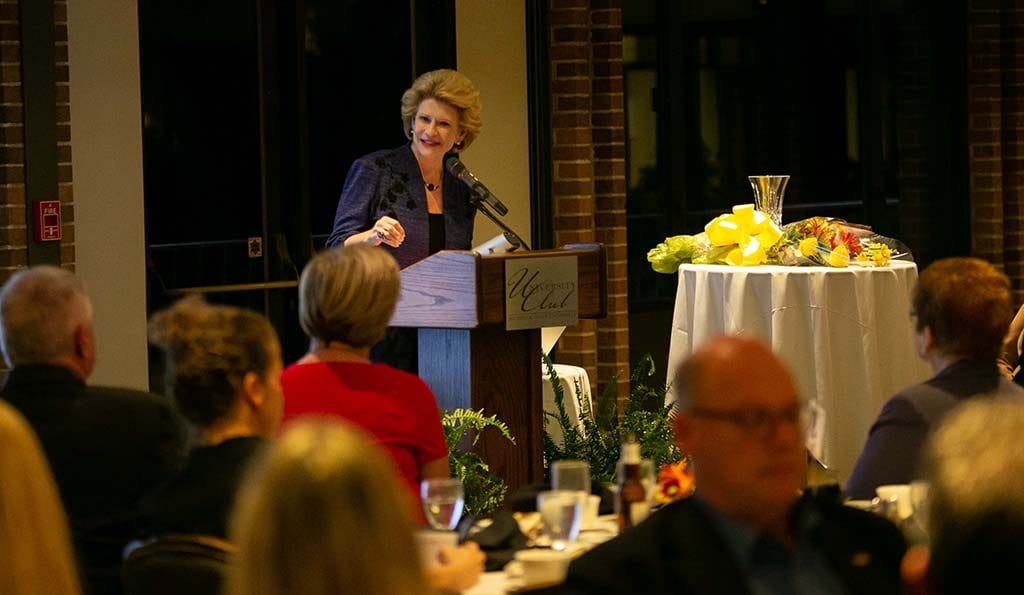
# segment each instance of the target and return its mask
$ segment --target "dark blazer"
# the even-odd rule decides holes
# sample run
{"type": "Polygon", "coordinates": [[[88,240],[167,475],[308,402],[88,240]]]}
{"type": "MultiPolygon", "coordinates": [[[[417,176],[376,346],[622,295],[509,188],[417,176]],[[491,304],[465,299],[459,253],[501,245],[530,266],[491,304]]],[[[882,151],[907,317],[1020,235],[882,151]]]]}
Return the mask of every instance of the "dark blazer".
{"type": "Polygon", "coordinates": [[[264,450],[269,441],[255,436],[232,438],[217,445],[198,447],[190,453],[183,469],[172,480],[144,499],[140,505],[140,516],[137,525],[143,535],[152,536],[173,533],[210,535],[226,539],[228,521],[237,491],[252,460],[264,450]]]}
{"type": "Polygon", "coordinates": [[[171,476],[184,459],[185,431],[169,402],[151,394],[127,389],[88,386],[66,367],[49,365],[25,365],[12,369],[0,395],[26,418],[39,438],[57,482],[90,593],[120,592],[118,572],[121,550],[135,532],[125,522],[142,498],[171,476]]]}
{"type": "MultiPolygon", "coordinates": [[[[599,546],[571,564],[567,580],[559,592],[568,594],[647,595],[671,594],[694,595],[745,595],[750,593],[746,579],[732,550],[716,528],[713,521],[701,506],[688,499],[668,505],[635,528],[599,546]]],[[[836,503],[821,503],[803,499],[797,506],[815,506],[822,520],[808,537],[828,561],[835,576],[850,594],[867,593],[881,595],[900,592],[899,564],[905,549],[905,543],[898,529],[880,517],[836,503]]]]}
{"type": "Polygon", "coordinates": [[[888,401],[871,428],[864,448],[846,485],[846,496],[855,499],[872,499],[875,495],[875,489],[881,485],[909,483],[918,477],[918,460],[927,437],[949,412],[966,399],[978,396],[1024,398],[1024,388],[1001,376],[997,363],[964,360],[949,366],[924,383],[911,386],[897,394],[888,401]]]}
{"type": "MultiPolygon", "coordinates": [[[[333,229],[326,243],[328,247],[342,245],[349,236],[370,229],[381,216],[389,216],[399,221],[406,232],[406,239],[398,249],[381,244],[398,260],[400,268],[404,268],[429,256],[429,221],[424,184],[419,167],[409,144],[394,149],[379,151],[357,159],[350,168],[337,206],[333,229]]],[[[470,189],[445,169],[443,181],[443,206],[445,225],[445,249],[465,250],[471,247],[476,210],[470,203],[470,189]]]]}

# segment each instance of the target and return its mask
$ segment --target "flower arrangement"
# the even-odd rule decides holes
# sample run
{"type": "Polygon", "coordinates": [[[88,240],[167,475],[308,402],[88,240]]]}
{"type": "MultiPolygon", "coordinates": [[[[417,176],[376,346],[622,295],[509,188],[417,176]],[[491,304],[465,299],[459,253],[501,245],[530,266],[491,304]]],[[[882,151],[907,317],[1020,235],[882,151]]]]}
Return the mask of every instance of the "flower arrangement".
{"type": "MultiPolygon", "coordinates": [[[[734,207],[732,213],[720,215],[708,223],[703,233],[669,237],[648,252],[647,258],[656,272],[673,274],[682,263],[746,266],[772,264],[791,266],[812,265],[834,267],[847,267],[854,261],[861,266],[885,266],[896,254],[892,246],[901,246],[897,241],[872,234],[867,230],[851,226],[841,220],[822,217],[813,217],[789,224],[780,230],[762,213],[753,209],[753,205],[739,205],[734,207]]],[[[910,253],[901,249],[900,255],[910,253]]]]}
{"type": "Polygon", "coordinates": [[[669,503],[692,495],[696,488],[692,465],[688,456],[677,462],[663,465],[659,470],[657,491],[655,496],[658,503],[669,503]]]}

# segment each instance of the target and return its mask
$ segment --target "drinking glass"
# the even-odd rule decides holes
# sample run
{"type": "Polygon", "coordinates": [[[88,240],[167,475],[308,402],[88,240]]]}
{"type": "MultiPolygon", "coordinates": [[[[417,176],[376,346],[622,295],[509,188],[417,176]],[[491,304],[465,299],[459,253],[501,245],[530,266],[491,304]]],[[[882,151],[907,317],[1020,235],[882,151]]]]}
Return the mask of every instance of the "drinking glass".
{"type": "Polygon", "coordinates": [[[579,534],[585,500],[578,491],[568,491],[556,490],[538,493],[537,508],[541,515],[545,535],[550,539],[552,550],[565,550],[569,544],[575,541],[579,534]]]}
{"type": "Polygon", "coordinates": [[[551,463],[552,490],[559,491],[578,491],[589,495],[591,491],[591,485],[589,465],[585,461],[573,460],[562,460],[551,463]]]}
{"type": "Polygon", "coordinates": [[[421,482],[421,497],[423,509],[428,522],[433,529],[440,530],[455,530],[462,515],[464,504],[464,490],[461,480],[453,478],[445,478],[443,479],[426,479],[421,482]]]}
{"type": "Polygon", "coordinates": [[[658,486],[656,468],[652,459],[642,459],[640,471],[641,482],[647,493],[647,501],[653,504],[658,486]]]}
{"type": "Polygon", "coordinates": [[[753,189],[755,201],[755,208],[764,213],[777,225],[781,226],[782,205],[785,189],[790,177],[789,175],[757,175],[747,177],[753,189]]]}

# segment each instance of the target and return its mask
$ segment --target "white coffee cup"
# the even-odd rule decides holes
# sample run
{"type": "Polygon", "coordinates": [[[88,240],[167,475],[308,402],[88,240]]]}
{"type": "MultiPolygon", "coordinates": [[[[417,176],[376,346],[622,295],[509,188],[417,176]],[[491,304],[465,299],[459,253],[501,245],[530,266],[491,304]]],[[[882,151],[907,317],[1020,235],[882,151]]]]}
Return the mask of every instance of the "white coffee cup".
{"type": "Polygon", "coordinates": [[[443,547],[457,547],[458,543],[458,533],[454,531],[442,531],[426,529],[417,529],[414,534],[421,561],[424,567],[431,567],[440,565],[439,555],[443,547]]]}
{"type": "Polygon", "coordinates": [[[598,522],[599,510],[601,499],[601,497],[597,495],[588,495],[584,509],[582,521],[582,527],[588,529],[596,527],[598,522]]]}
{"type": "Polygon", "coordinates": [[[560,583],[564,581],[571,561],[573,557],[571,553],[564,551],[541,549],[527,549],[516,552],[515,561],[520,579],[524,586],[545,585],[551,585],[560,583]]]}
{"type": "Polygon", "coordinates": [[[909,484],[890,484],[876,487],[876,492],[879,498],[885,501],[891,502],[895,500],[897,507],[897,513],[900,519],[905,519],[910,517],[913,512],[913,503],[911,497],[911,488],[909,484]]]}

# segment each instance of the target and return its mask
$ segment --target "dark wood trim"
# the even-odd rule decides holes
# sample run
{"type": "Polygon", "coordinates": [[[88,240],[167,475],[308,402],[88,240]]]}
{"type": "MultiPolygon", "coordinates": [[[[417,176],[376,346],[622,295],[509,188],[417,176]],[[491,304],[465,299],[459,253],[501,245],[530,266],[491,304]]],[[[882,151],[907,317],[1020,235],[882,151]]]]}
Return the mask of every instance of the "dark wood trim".
{"type": "Polygon", "coordinates": [[[884,56],[882,47],[881,8],[879,0],[867,0],[859,4],[858,13],[860,35],[863,45],[863,56],[858,74],[859,129],[861,169],[862,173],[861,196],[869,224],[878,232],[887,235],[895,235],[892,227],[895,222],[888,212],[884,190],[884,166],[882,150],[883,141],[881,124],[883,116],[882,95],[882,73],[884,56]]]}
{"type": "Polygon", "coordinates": [[[526,0],[527,77],[528,97],[528,119],[530,178],[531,226],[532,245],[536,249],[549,249],[554,247],[553,211],[551,146],[552,142],[551,119],[551,79],[549,53],[549,40],[548,5],[547,0],[526,0]]]}
{"type": "Polygon", "coordinates": [[[412,60],[412,80],[426,72],[443,68],[457,69],[457,64],[455,0],[410,0],[410,13],[412,60]]]}
{"type": "MultiPolygon", "coordinates": [[[[657,61],[658,65],[654,101],[657,120],[657,132],[656,149],[658,173],[662,196],[672,201],[664,208],[671,218],[670,230],[689,230],[687,215],[688,209],[686,143],[688,132],[687,123],[681,106],[687,92],[686,81],[691,65],[686,62],[686,51],[685,36],[680,30],[683,22],[681,3],[668,0],[658,0],[656,12],[658,19],[657,61]]],[[[691,80],[697,80],[694,73],[691,80]]]]}
{"type": "Polygon", "coordinates": [[[39,200],[57,200],[59,196],[59,177],[56,114],[56,29],[54,19],[54,3],[43,1],[23,1],[18,3],[20,11],[22,96],[24,108],[24,154],[25,204],[27,256],[29,265],[49,264],[60,265],[60,241],[36,242],[34,236],[35,221],[33,203],[39,200]]]}

